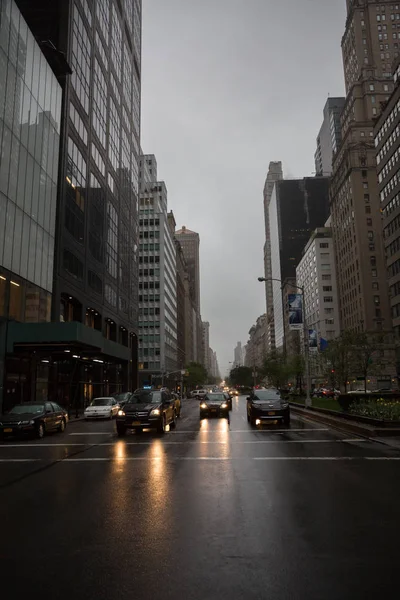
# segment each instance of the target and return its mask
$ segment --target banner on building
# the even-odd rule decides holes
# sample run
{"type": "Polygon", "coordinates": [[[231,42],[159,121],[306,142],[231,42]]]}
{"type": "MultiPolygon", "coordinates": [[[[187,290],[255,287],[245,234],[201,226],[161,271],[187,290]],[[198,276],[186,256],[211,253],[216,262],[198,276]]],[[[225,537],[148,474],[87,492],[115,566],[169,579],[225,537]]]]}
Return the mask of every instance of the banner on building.
{"type": "Polygon", "coordinates": [[[303,298],[301,294],[288,294],[289,319],[289,330],[301,330],[303,327],[303,298]]]}
{"type": "Polygon", "coordinates": [[[309,330],[309,352],[318,352],[318,336],[317,331],[312,329],[313,330],[309,330]]]}

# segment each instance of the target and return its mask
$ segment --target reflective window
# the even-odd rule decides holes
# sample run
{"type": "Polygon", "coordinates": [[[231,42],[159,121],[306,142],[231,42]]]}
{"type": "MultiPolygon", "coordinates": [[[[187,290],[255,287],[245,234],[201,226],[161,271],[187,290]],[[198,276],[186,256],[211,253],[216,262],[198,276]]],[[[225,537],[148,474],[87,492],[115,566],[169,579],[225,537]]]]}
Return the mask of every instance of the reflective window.
{"type": "Polygon", "coordinates": [[[26,279],[38,289],[52,290],[55,221],[59,150],[59,133],[61,113],[61,88],[26,23],[20,14],[14,2],[1,2],[0,8],[0,264],[10,271],[12,276],[6,278],[13,287],[13,315],[20,320],[25,318],[26,279]],[[21,302],[16,301],[21,294],[21,302]]]}
{"type": "Polygon", "coordinates": [[[110,9],[109,0],[97,0],[96,5],[96,14],[99,22],[100,28],[106,41],[107,46],[109,42],[109,17],[110,9]]]}
{"type": "Polygon", "coordinates": [[[94,143],[92,141],[92,156],[96,165],[98,168],[101,174],[105,177],[105,164],[101,156],[99,151],[94,143]]]}
{"type": "Polygon", "coordinates": [[[64,250],[63,257],[63,268],[71,275],[75,278],[79,280],[83,280],[83,264],[74,254],[68,250],[64,250]]]}
{"type": "Polygon", "coordinates": [[[107,269],[110,275],[115,278],[117,277],[117,260],[118,238],[118,215],[116,210],[112,203],[108,200],[107,205],[107,269]]]}
{"type": "Polygon", "coordinates": [[[76,131],[84,143],[87,145],[88,139],[88,133],[83,121],[79,115],[79,113],[71,101],[70,106],[70,117],[76,131]]]}
{"type": "Polygon", "coordinates": [[[91,10],[88,3],[88,0],[80,0],[84,13],[90,26],[92,25],[92,17],[91,10]]]}
{"type": "Polygon", "coordinates": [[[72,45],[72,69],[71,82],[84,109],[87,114],[89,113],[90,74],[90,68],[91,46],[87,31],[76,5],[74,5],[74,19],[72,45]]]}
{"type": "Polygon", "coordinates": [[[96,31],[96,45],[98,50],[104,66],[106,70],[107,72],[108,70],[108,60],[107,53],[102,40],[97,30],[96,31]]]}
{"type": "Polygon", "coordinates": [[[110,161],[114,169],[117,170],[119,163],[119,152],[120,132],[121,124],[120,117],[112,98],[110,98],[110,107],[109,130],[109,148],[108,152],[110,161]]]}
{"type": "Polygon", "coordinates": [[[94,62],[93,98],[93,126],[100,142],[104,149],[106,148],[107,116],[107,98],[108,94],[106,81],[99,63],[95,57],[94,62]]]}
{"type": "Polygon", "coordinates": [[[122,48],[122,36],[121,25],[119,19],[119,15],[117,10],[114,4],[112,6],[112,24],[111,47],[111,57],[112,61],[118,80],[121,81],[122,48]]]}

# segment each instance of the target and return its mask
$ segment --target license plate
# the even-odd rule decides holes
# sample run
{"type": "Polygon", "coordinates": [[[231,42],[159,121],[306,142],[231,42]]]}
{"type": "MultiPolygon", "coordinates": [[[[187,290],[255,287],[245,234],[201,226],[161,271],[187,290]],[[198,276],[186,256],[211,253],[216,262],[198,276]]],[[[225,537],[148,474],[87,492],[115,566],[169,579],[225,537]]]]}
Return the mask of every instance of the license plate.
{"type": "Polygon", "coordinates": [[[211,412],[216,413],[217,411],[217,409],[211,409],[211,412]]]}
{"type": "Polygon", "coordinates": [[[268,416],[275,416],[275,412],[268,412],[268,416]]]}
{"type": "Polygon", "coordinates": [[[133,421],[132,424],[134,426],[140,426],[141,424],[141,422],[139,421],[133,421]]]}
{"type": "Polygon", "coordinates": [[[13,429],[11,428],[6,428],[2,431],[4,431],[4,433],[12,433],[13,429]]]}

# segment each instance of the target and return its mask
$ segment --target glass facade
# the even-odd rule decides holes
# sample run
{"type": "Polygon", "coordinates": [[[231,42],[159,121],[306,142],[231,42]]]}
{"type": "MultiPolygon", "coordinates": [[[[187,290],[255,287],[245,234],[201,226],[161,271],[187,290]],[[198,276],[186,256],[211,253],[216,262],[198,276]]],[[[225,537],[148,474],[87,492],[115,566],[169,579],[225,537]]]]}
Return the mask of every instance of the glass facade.
{"type": "Polygon", "coordinates": [[[61,87],[13,0],[3,0],[0,5],[0,218],[0,315],[20,321],[37,322],[50,320],[57,193],[61,109],[61,87]]]}
{"type": "MultiPolygon", "coordinates": [[[[95,3],[79,0],[71,2],[71,24],[69,58],[74,73],[70,80],[65,152],[66,162],[63,201],[63,220],[58,251],[60,307],[69,296],[82,307],[82,320],[89,308],[100,312],[103,320],[101,328],[105,337],[109,336],[108,318],[116,324],[118,332],[116,341],[126,345],[125,329],[131,332],[137,331],[138,309],[138,192],[140,133],[140,66],[141,0],[99,0],[95,3]],[[139,36],[139,42],[134,43],[134,35],[139,36]]],[[[59,318],[64,318],[62,309],[59,318]]]]}

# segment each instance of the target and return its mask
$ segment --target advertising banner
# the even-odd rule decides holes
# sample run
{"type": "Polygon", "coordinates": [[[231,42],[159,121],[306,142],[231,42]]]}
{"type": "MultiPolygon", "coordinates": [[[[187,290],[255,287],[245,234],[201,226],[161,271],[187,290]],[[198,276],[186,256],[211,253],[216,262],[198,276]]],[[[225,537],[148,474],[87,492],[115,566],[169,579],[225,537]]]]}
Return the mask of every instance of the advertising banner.
{"type": "Polygon", "coordinates": [[[318,352],[318,335],[316,330],[309,330],[309,352],[318,352]]]}
{"type": "Polygon", "coordinates": [[[301,294],[288,294],[289,319],[289,330],[301,330],[303,327],[303,298],[301,294]]]}

